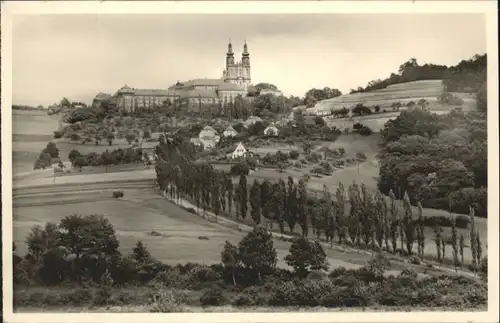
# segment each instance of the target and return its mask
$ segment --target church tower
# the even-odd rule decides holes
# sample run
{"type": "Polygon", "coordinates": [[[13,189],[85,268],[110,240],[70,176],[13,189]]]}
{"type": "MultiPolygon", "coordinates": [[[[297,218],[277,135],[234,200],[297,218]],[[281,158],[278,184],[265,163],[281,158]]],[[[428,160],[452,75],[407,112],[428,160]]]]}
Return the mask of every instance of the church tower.
{"type": "Polygon", "coordinates": [[[246,88],[250,85],[251,81],[251,76],[250,69],[251,71],[250,62],[250,55],[248,51],[248,47],[246,41],[245,42],[243,47],[242,60],[242,69],[244,81],[245,88],[246,88]]]}
{"type": "Polygon", "coordinates": [[[241,61],[235,62],[232,47],[231,41],[229,41],[228,48],[226,55],[226,69],[223,75],[225,82],[230,83],[236,84],[243,88],[243,89],[247,90],[251,82],[250,63],[250,56],[248,51],[248,47],[246,41],[244,42],[242,57],[241,61]]]}
{"type": "Polygon", "coordinates": [[[229,41],[228,46],[228,50],[226,56],[226,71],[230,71],[229,70],[232,65],[234,65],[234,54],[232,50],[232,46],[231,41],[229,41]]]}

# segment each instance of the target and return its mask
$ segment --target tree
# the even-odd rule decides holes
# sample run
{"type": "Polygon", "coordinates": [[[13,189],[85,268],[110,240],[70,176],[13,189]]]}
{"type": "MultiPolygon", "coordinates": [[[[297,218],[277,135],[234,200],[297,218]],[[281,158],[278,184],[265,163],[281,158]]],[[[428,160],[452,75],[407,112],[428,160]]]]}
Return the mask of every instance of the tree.
{"type": "Polygon", "coordinates": [[[271,202],[273,194],[273,187],[270,181],[268,180],[264,180],[261,185],[260,188],[261,198],[260,196],[261,209],[261,213],[264,218],[272,221],[273,219],[271,216],[271,208],[272,210],[271,202]]]}
{"type": "Polygon", "coordinates": [[[108,142],[109,146],[111,146],[113,141],[115,138],[115,136],[113,132],[109,132],[106,137],[106,138],[108,142]]]}
{"type": "Polygon", "coordinates": [[[308,232],[308,222],[309,224],[307,209],[307,190],[305,182],[301,179],[298,184],[298,189],[297,212],[297,219],[302,231],[302,235],[307,238],[308,232]]]}
{"type": "Polygon", "coordinates": [[[78,258],[91,255],[112,255],[117,253],[119,244],[116,235],[114,227],[104,216],[95,214],[85,215],[73,214],[62,219],[59,226],[61,230],[61,243],[67,248],[78,258]]]}
{"type": "Polygon", "coordinates": [[[392,190],[389,192],[390,200],[391,200],[390,205],[389,214],[390,212],[390,235],[393,252],[394,253],[396,253],[397,249],[397,243],[399,235],[399,233],[398,229],[400,225],[400,221],[399,217],[398,210],[396,203],[396,198],[392,190]]]}
{"type": "Polygon", "coordinates": [[[245,220],[247,213],[248,208],[247,201],[248,197],[247,190],[247,180],[246,175],[242,174],[241,176],[240,174],[239,184],[239,188],[238,186],[239,192],[239,205],[240,211],[239,213],[243,220],[244,218],[245,220]]]}
{"type": "Polygon", "coordinates": [[[436,226],[434,230],[435,236],[435,241],[437,253],[437,258],[438,262],[442,263],[443,259],[442,248],[441,249],[442,239],[442,228],[438,226],[436,226]]]}
{"type": "Polygon", "coordinates": [[[361,239],[361,226],[362,224],[360,214],[361,216],[362,204],[361,197],[359,187],[355,182],[349,188],[348,194],[349,196],[350,212],[347,223],[348,231],[350,239],[352,244],[357,246],[359,251],[361,239]]]}
{"type": "Polygon", "coordinates": [[[277,261],[277,254],[273,244],[272,235],[266,229],[259,227],[255,227],[252,231],[247,234],[240,242],[238,246],[239,255],[242,263],[246,267],[256,271],[260,281],[263,273],[272,273],[276,267],[277,261]]]}
{"type": "Polygon", "coordinates": [[[366,249],[372,241],[374,236],[374,223],[376,220],[377,214],[375,214],[374,209],[377,207],[374,203],[372,194],[368,190],[364,184],[361,184],[361,197],[359,213],[359,220],[361,224],[362,230],[361,234],[366,249]]]}
{"type": "Polygon", "coordinates": [[[87,215],[73,214],[62,219],[59,225],[61,233],[61,245],[66,248],[69,252],[75,256],[75,270],[73,273],[77,279],[81,280],[84,274],[81,267],[83,259],[109,259],[111,256],[119,254],[118,248],[119,244],[114,228],[110,222],[102,215],[93,214],[87,215]]]}
{"type": "Polygon", "coordinates": [[[270,211],[272,215],[272,219],[277,220],[280,230],[281,234],[283,237],[284,231],[285,216],[287,204],[286,197],[286,185],[283,179],[281,179],[273,185],[272,191],[272,195],[270,200],[266,207],[270,211]]]}
{"type": "Polygon", "coordinates": [[[225,268],[231,270],[233,284],[236,285],[235,273],[235,269],[239,266],[240,262],[239,256],[238,253],[238,248],[234,245],[232,244],[228,241],[226,241],[224,247],[223,251],[221,253],[221,261],[225,268]]]}
{"type": "Polygon", "coordinates": [[[132,258],[141,266],[150,262],[151,262],[152,258],[152,257],[145,244],[140,240],[136,243],[136,245],[132,251],[132,258]]]}
{"type": "Polygon", "coordinates": [[[59,150],[55,144],[51,142],[50,141],[42,152],[43,153],[47,153],[53,158],[58,158],[59,156],[59,150]]]}
{"type": "Polygon", "coordinates": [[[100,159],[101,163],[105,166],[105,170],[107,173],[108,167],[108,166],[112,165],[116,162],[113,158],[113,155],[109,153],[108,149],[101,154],[100,159]]]}
{"type": "Polygon", "coordinates": [[[377,191],[375,197],[375,209],[374,207],[375,212],[374,223],[373,223],[375,231],[375,236],[378,246],[379,251],[381,251],[383,247],[383,243],[388,233],[386,230],[387,228],[387,218],[388,208],[385,199],[379,191],[377,191]]]}
{"type": "Polygon", "coordinates": [[[456,224],[456,217],[450,214],[452,217],[451,240],[453,261],[454,260],[455,271],[457,271],[457,267],[459,266],[459,261],[458,238],[456,224]]]}
{"type": "Polygon", "coordinates": [[[77,156],[72,164],[73,164],[73,167],[75,167],[79,168],[80,173],[81,172],[83,167],[87,165],[86,160],[84,156],[80,155],[81,156],[77,156]]]}
{"type": "Polygon", "coordinates": [[[336,198],[335,209],[337,214],[336,218],[339,244],[345,243],[346,235],[346,228],[345,205],[345,191],[342,182],[339,182],[336,192],[336,198]]]}
{"type": "Polygon", "coordinates": [[[48,222],[43,229],[41,226],[37,225],[32,228],[25,241],[28,247],[28,254],[31,255],[34,261],[37,262],[48,252],[59,245],[60,245],[61,236],[57,226],[58,225],[48,222]]]}
{"type": "Polygon", "coordinates": [[[403,199],[404,215],[403,219],[404,233],[405,239],[408,255],[412,255],[412,250],[415,237],[415,233],[414,220],[413,221],[411,206],[408,194],[406,191],[403,199]]]}
{"type": "Polygon", "coordinates": [[[476,93],[476,102],[477,110],[481,112],[487,113],[487,86],[486,82],[482,83],[476,93]]]}
{"type": "Polygon", "coordinates": [[[46,169],[46,168],[51,166],[52,162],[52,158],[50,154],[48,153],[41,153],[37,160],[35,162],[34,167],[35,171],[37,169],[46,169]]]}
{"type": "Polygon", "coordinates": [[[71,150],[69,154],[68,153],[68,158],[73,165],[75,160],[78,156],[81,156],[81,153],[79,151],[75,150],[71,150]]]}
{"type": "Polygon", "coordinates": [[[129,145],[133,143],[132,142],[136,139],[136,135],[135,134],[130,132],[131,133],[126,134],[125,138],[127,141],[129,145]]]}
{"type": "Polygon", "coordinates": [[[143,138],[144,140],[148,140],[151,139],[151,134],[149,130],[144,130],[143,134],[143,138]]]}
{"type": "Polygon", "coordinates": [[[459,241],[459,248],[460,260],[461,264],[464,264],[464,255],[465,243],[465,239],[463,234],[460,234],[459,241]]]}
{"type": "Polygon", "coordinates": [[[417,203],[418,213],[418,217],[416,230],[417,236],[417,241],[418,253],[421,258],[425,257],[424,256],[425,244],[425,228],[424,223],[423,210],[422,206],[420,202],[417,203]]]}
{"type": "Polygon", "coordinates": [[[289,254],[285,258],[286,263],[290,266],[294,268],[295,273],[300,277],[306,277],[311,270],[328,270],[328,264],[326,254],[321,244],[317,241],[311,242],[307,239],[303,237],[297,237],[292,243],[289,250],[289,254]]]}

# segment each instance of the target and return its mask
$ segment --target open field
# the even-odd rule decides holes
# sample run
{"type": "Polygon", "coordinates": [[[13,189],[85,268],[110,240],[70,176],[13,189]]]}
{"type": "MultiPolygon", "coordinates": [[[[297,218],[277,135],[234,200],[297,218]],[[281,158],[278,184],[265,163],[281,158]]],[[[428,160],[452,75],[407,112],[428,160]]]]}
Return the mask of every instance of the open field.
{"type": "MultiPolygon", "coordinates": [[[[107,189],[104,185],[99,189],[93,191],[79,192],[80,187],[67,188],[67,193],[63,194],[57,192],[40,196],[36,193],[20,198],[14,198],[14,219],[13,238],[21,255],[27,251],[24,241],[31,227],[35,225],[43,225],[47,222],[58,223],[61,218],[73,213],[96,213],[105,215],[115,227],[120,243],[120,250],[125,253],[130,252],[138,240],[143,240],[154,257],[163,262],[170,264],[193,262],[209,264],[220,262],[220,254],[226,240],[236,244],[243,237],[244,232],[213,223],[186,211],[156,194],[150,189],[124,189],[125,197],[121,200],[111,199],[111,193],[115,188],[107,189]],[[153,236],[149,234],[152,230],[158,232],[162,236],[153,236]],[[210,240],[199,240],[199,236],[206,236],[210,240]],[[92,202],[92,208],[85,202],[92,202]]],[[[328,250],[329,261],[332,267],[342,266],[353,268],[359,266],[348,261],[358,258],[357,263],[363,263],[366,256],[349,255],[335,250],[328,250]]],[[[279,266],[286,266],[283,259],[288,252],[289,243],[284,241],[275,241],[275,246],[278,252],[279,266]]]]}
{"type": "Polygon", "coordinates": [[[102,153],[106,150],[111,150],[130,147],[125,139],[117,139],[113,141],[113,145],[109,146],[107,142],[103,140],[98,147],[93,143],[88,143],[84,145],[80,142],[71,142],[66,139],[53,139],[53,132],[59,128],[59,121],[57,116],[48,116],[45,112],[35,111],[14,111],[12,120],[13,124],[12,129],[12,156],[13,174],[23,173],[32,171],[34,163],[43,149],[50,141],[54,142],[59,150],[59,154],[63,162],[68,161],[68,155],[71,150],[75,149],[84,154],[92,152],[102,153]]]}

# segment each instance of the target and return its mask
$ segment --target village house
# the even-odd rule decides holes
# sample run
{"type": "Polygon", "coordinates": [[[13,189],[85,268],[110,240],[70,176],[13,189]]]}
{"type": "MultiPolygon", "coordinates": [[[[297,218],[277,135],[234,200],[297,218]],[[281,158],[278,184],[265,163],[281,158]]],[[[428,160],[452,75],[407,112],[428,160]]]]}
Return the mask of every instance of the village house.
{"type": "Polygon", "coordinates": [[[195,137],[190,139],[190,143],[194,144],[197,147],[202,147],[203,145],[200,139],[195,137]]]}
{"type": "Polygon", "coordinates": [[[220,137],[217,132],[213,127],[207,125],[201,130],[198,137],[200,140],[207,139],[211,139],[216,140],[217,143],[220,139],[220,137]]]}
{"type": "Polygon", "coordinates": [[[246,156],[248,151],[242,143],[240,142],[237,146],[233,153],[232,152],[232,156],[231,154],[232,159],[236,159],[241,157],[245,157],[246,156]]]}
{"type": "Polygon", "coordinates": [[[279,131],[274,124],[270,124],[264,131],[264,135],[267,136],[278,136],[279,132],[279,131]]]}
{"type": "Polygon", "coordinates": [[[205,137],[200,139],[200,141],[204,149],[206,150],[215,148],[220,138],[219,136],[215,136],[214,138],[205,137]]]}
{"type": "Polygon", "coordinates": [[[222,136],[227,138],[231,137],[235,137],[239,134],[238,133],[232,126],[228,126],[224,132],[223,132],[222,136]]]}
{"type": "Polygon", "coordinates": [[[251,116],[246,120],[244,121],[244,125],[247,129],[249,127],[257,122],[262,122],[263,120],[259,117],[255,116],[251,116]]]}

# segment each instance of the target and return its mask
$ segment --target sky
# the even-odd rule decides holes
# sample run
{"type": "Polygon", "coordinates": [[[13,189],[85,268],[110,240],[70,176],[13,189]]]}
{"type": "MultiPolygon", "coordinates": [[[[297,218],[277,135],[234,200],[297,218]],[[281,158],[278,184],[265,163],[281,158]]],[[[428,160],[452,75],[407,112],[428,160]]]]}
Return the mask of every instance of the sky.
{"type": "Polygon", "coordinates": [[[148,88],[165,89],[176,82],[197,78],[219,78],[224,70],[227,42],[231,39],[235,56],[239,61],[245,39],[250,53],[252,83],[266,82],[274,84],[286,95],[302,96],[311,88],[338,88],[344,93],[359,86],[365,86],[370,80],[387,78],[392,72],[397,73],[398,66],[414,56],[419,64],[428,63],[454,65],[460,61],[486,52],[486,29],[484,16],[480,14],[290,14],[283,15],[243,14],[238,15],[208,14],[114,14],[14,16],[13,20],[12,65],[13,103],[46,106],[67,97],[71,100],[90,103],[97,92],[114,93],[125,84],[135,88],[148,88]]]}

